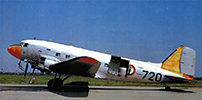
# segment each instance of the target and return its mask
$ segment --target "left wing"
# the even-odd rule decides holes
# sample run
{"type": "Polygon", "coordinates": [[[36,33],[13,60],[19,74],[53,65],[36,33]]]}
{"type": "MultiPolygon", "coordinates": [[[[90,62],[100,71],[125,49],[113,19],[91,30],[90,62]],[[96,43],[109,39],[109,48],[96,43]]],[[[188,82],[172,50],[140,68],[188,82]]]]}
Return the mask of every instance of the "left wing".
{"type": "Polygon", "coordinates": [[[100,67],[101,63],[95,59],[90,57],[79,57],[66,61],[57,63],[53,65],[50,65],[49,67],[51,70],[52,71],[56,73],[67,74],[78,75],[90,77],[94,77],[96,72],[97,72],[98,68],[100,67]]]}

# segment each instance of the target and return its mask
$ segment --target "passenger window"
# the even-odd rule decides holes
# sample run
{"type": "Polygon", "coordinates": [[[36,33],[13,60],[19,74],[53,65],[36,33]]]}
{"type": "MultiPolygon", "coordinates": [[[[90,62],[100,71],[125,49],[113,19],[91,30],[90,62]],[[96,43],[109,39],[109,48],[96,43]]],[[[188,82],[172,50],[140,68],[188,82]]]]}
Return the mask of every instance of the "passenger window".
{"type": "Polygon", "coordinates": [[[60,53],[56,53],[56,56],[60,56],[62,54],[60,53]]]}
{"type": "Polygon", "coordinates": [[[47,48],[48,51],[50,51],[52,50],[47,48]]]}
{"type": "Polygon", "coordinates": [[[65,58],[70,58],[70,55],[65,55],[65,58]]]}

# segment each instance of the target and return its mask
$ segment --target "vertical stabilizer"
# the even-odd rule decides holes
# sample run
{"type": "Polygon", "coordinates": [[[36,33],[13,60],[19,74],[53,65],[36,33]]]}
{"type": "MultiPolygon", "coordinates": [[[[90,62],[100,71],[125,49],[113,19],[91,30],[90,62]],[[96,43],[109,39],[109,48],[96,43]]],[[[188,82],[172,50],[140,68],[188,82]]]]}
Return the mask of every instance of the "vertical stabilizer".
{"type": "Polygon", "coordinates": [[[161,68],[175,73],[181,75],[186,78],[189,79],[193,79],[193,78],[195,71],[195,60],[196,54],[195,50],[192,49],[188,47],[181,46],[178,48],[169,55],[162,63],[162,64],[161,68]]]}

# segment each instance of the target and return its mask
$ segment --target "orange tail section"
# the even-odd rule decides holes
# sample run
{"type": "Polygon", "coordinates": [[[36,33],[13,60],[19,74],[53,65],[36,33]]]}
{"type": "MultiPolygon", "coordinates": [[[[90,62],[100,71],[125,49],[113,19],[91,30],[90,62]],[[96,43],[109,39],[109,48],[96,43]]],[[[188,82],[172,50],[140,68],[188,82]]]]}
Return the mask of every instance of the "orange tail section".
{"type": "Polygon", "coordinates": [[[181,46],[178,48],[169,55],[162,63],[162,64],[161,68],[175,73],[180,75],[187,79],[193,79],[193,78],[195,71],[194,72],[195,68],[195,60],[196,54],[195,50],[192,49],[188,47],[181,46]]]}

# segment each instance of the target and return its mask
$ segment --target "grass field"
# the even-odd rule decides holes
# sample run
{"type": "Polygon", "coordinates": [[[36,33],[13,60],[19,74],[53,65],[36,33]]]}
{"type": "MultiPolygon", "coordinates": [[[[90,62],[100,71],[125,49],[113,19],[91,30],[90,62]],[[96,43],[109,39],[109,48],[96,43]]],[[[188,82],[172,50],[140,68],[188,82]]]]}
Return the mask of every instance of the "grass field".
{"type": "MultiPolygon", "coordinates": [[[[80,81],[84,82],[88,82],[89,84],[89,85],[106,86],[163,86],[160,84],[142,83],[125,82],[120,81],[104,80],[97,79],[85,77],[71,76],[73,77],[71,77],[64,81],[64,84],[72,82],[80,81]]],[[[22,78],[25,76],[21,75],[0,75],[0,83],[3,84],[28,84],[29,78],[30,80],[31,75],[27,75],[25,79],[22,78]]],[[[54,78],[54,76],[45,76],[47,75],[41,76],[37,75],[36,74],[34,83],[37,84],[47,84],[49,80],[54,78]]],[[[202,87],[202,80],[197,80],[200,84],[187,83],[185,84],[167,84],[168,86],[175,87],[202,87]]],[[[64,78],[64,76],[61,77],[64,78]]]]}

